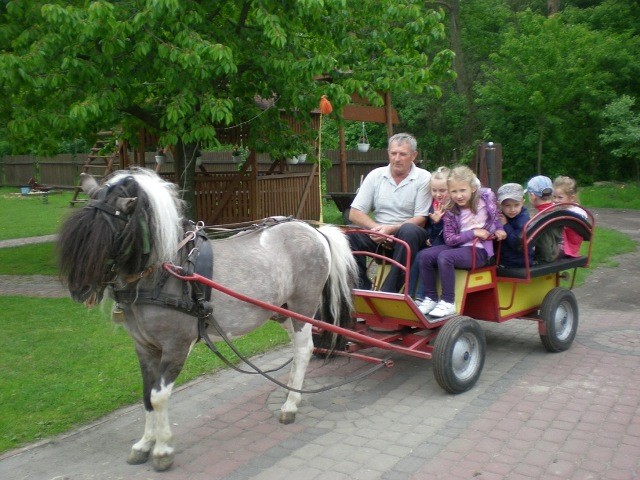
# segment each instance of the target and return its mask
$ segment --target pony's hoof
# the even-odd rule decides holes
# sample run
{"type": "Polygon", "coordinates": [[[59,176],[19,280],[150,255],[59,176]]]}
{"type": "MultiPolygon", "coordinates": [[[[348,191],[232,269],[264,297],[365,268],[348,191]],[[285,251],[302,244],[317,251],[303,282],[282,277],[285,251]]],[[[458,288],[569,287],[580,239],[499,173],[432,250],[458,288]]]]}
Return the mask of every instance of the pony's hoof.
{"type": "Polygon", "coordinates": [[[294,423],[296,415],[294,412],[282,412],[281,410],[279,421],[283,424],[289,424],[294,423]]]}
{"type": "Polygon", "coordinates": [[[172,452],[171,454],[167,454],[159,456],[153,456],[153,466],[154,470],[159,472],[164,471],[170,468],[173,463],[175,455],[172,452]]]}
{"type": "Polygon", "coordinates": [[[144,451],[132,449],[127,459],[127,463],[131,465],[137,465],[146,463],[149,457],[150,453],[149,451],[144,451]]]}

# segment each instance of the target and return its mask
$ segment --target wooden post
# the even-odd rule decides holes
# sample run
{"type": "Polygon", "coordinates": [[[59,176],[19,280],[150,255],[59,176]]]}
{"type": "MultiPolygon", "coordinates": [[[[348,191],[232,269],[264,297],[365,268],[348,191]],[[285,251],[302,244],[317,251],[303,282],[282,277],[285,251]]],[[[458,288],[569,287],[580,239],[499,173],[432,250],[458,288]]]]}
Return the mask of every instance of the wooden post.
{"type": "Polygon", "coordinates": [[[390,92],[384,92],[384,101],[385,117],[388,139],[393,135],[393,123],[391,97],[390,92]]]}
{"type": "MultiPolygon", "coordinates": [[[[143,127],[138,130],[137,163],[136,160],[136,154],[134,153],[133,163],[145,168],[145,146],[146,148],[145,141],[145,133],[143,127]]],[[[154,146],[154,152],[157,147],[158,146],[154,146]]]]}
{"type": "Polygon", "coordinates": [[[339,129],[340,163],[340,178],[341,192],[347,192],[347,168],[346,147],[346,143],[345,136],[344,127],[342,123],[340,123],[339,129]]]}

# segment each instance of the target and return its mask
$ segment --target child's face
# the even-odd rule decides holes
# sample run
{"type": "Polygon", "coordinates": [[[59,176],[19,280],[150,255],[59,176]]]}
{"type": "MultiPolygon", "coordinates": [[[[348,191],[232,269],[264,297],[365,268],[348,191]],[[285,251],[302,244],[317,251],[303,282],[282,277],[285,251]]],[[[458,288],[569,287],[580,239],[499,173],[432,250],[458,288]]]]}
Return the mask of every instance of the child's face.
{"type": "Polygon", "coordinates": [[[501,210],[505,217],[509,218],[513,218],[519,214],[522,210],[523,206],[523,201],[519,201],[512,199],[505,199],[501,204],[501,210]]]}
{"type": "Polygon", "coordinates": [[[562,203],[575,202],[575,200],[576,196],[567,194],[562,188],[555,188],[553,194],[553,199],[554,203],[562,203]]]}
{"type": "Polygon", "coordinates": [[[468,207],[472,195],[475,190],[468,182],[462,181],[450,180],[448,184],[449,195],[452,200],[460,207],[468,207]]]}
{"type": "Polygon", "coordinates": [[[432,198],[439,203],[443,203],[447,201],[449,196],[448,191],[447,183],[445,179],[432,179],[430,188],[431,190],[432,198]]]}

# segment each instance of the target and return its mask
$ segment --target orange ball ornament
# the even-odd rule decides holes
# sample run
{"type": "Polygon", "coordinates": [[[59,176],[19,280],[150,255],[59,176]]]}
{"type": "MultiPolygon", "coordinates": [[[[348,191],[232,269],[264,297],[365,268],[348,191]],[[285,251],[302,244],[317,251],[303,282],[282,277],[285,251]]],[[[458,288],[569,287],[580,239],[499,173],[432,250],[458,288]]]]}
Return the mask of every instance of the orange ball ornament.
{"type": "Polygon", "coordinates": [[[330,114],[333,110],[333,108],[330,102],[327,98],[326,95],[322,95],[322,96],[319,103],[319,108],[322,114],[326,115],[330,114]]]}

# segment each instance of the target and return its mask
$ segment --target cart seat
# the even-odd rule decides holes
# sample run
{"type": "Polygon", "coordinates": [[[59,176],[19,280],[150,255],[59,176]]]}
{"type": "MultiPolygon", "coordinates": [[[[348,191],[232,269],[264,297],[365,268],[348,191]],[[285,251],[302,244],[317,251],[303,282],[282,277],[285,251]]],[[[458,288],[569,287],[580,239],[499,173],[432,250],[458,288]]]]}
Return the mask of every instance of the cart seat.
{"type": "MultiPolygon", "coordinates": [[[[535,265],[529,268],[530,278],[540,277],[551,273],[555,273],[575,268],[588,266],[588,256],[581,256],[574,258],[562,258],[550,263],[535,265]]],[[[523,267],[497,267],[497,277],[505,277],[523,279],[528,278],[527,273],[527,268],[523,267]]]]}
{"type": "Polygon", "coordinates": [[[499,266],[496,273],[498,277],[522,279],[530,279],[581,267],[587,267],[589,263],[591,250],[591,243],[595,226],[594,218],[589,212],[583,209],[585,217],[569,209],[575,204],[559,204],[538,213],[525,225],[522,241],[522,246],[525,257],[525,267],[509,267],[499,266]],[[548,229],[556,229],[558,228],[569,228],[576,232],[584,241],[589,242],[589,247],[586,255],[573,258],[561,258],[549,263],[538,264],[533,259],[528,257],[529,245],[534,244],[540,235],[548,229]]]}

